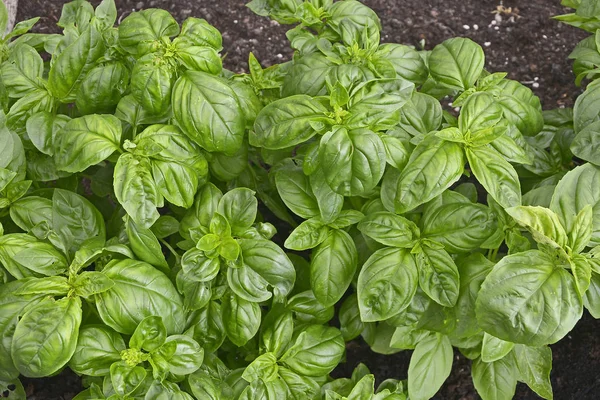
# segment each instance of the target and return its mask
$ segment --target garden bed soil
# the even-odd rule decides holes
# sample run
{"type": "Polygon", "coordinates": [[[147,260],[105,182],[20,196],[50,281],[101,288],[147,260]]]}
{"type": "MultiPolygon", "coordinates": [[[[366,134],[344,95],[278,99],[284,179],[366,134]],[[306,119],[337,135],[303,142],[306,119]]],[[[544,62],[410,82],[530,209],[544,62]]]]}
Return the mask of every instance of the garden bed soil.
{"type": "MultiPolygon", "coordinates": [[[[486,67],[490,72],[503,71],[509,72],[508,77],[520,81],[531,88],[541,99],[545,109],[572,106],[581,89],[575,86],[568,54],[586,34],[574,28],[562,25],[549,18],[569,11],[559,5],[559,0],[504,0],[503,6],[513,8],[510,13],[493,14],[502,0],[364,0],[366,4],[375,10],[382,20],[382,41],[408,44],[429,49],[446,39],[455,36],[467,36],[483,46],[486,53],[486,67]]],[[[133,11],[154,7],[168,9],[180,22],[190,16],[205,18],[223,33],[226,68],[239,72],[246,71],[248,53],[252,51],[265,66],[290,59],[291,55],[285,36],[286,27],[254,15],[244,5],[244,0],[116,0],[120,15],[125,16],[133,11]]],[[[600,323],[586,313],[575,329],[559,343],[552,346],[554,363],[551,377],[556,399],[563,400],[571,399],[586,400],[597,399],[600,388],[600,323]]],[[[353,368],[360,362],[365,363],[380,381],[387,378],[405,379],[411,352],[404,352],[389,356],[375,355],[361,340],[347,344],[347,361],[335,371],[335,376],[349,376],[353,368]]],[[[57,377],[40,380],[24,379],[29,400],[71,399],[80,389],[79,379],[67,370],[57,377]]],[[[451,375],[435,399],[446,400],[478,399],[471,381],[469,361],[457,353],[451,375]]],[[[43,15],[36,28],[37,32],[54,32],[64,0],[20,0],[17,21],[43,15]]],[[[534,399],[539,398],[524,385],[519,384],[515,399],[534,399]]]]}

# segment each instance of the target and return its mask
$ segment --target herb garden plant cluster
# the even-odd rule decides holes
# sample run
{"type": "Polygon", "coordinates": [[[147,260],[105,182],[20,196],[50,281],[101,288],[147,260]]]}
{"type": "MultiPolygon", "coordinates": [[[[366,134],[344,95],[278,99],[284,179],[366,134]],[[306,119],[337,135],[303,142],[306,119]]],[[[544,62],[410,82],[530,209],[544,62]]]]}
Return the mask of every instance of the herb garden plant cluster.
{"type": "MultiPolygon", "coordinates": [[[[356,0],[253,0],[248,6],[256,13],[293,26],[286,34],[295,53],[291,61],[265,68],[250,53],[248,75],[222,69],[222,35],[202,18],[188,18],[180,26],[166,10],[149,9],[127,15],[117,27],[114,0],[105,0],[95,9],[85,0],[65,4],[59,23],[64,34],[30,34],[36,19],[21,22],[0,41],[0,393],[9,400],[26,398],[18,376],[47,377],[69,368],[82,377],[85,388],[75,399],[277,399],[420,400],[432,398],[451,372],[455,348],[472,361],[473,385],[484,400],[511,399],[520,380],[543,398],[552,399],[550,347],[574,327],[585,309],[600,319],[600,80],[592,81],[572,109],[543,111],[538,98],[526,87],[503,74],[485,72],[483,48],[467,38],[453,38],[425,52],[400,44],[380,44],[380,21],[373,11],[356,0]],[[361,336],[375,352],[386,354],[413,349],[407,376],[379,383],[363,364],[350,378],[333,379],[328,376],[345,356],[345,343],[361,336]],[[458,112],[443,110],[449,98],[458,112]]],[[[600,0],[563,0],[577,11],[559,19],[595,34],[578,45],[572,55],[578,82],[600,77],[600,0]]],[[[0,2],[0,33],[6,30],[6,11],[0,2]]]]}

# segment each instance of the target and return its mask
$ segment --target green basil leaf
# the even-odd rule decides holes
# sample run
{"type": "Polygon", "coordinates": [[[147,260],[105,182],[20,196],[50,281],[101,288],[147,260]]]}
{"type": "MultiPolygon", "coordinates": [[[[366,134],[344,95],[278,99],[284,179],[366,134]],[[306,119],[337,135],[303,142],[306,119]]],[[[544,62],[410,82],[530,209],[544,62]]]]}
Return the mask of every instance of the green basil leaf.
{"type": "Polygon", "coordinates": [[[11,51],[9,59],[3,63],[0,69],[0,75],[9,96],[13,98],[20,98],[39,89],[45,88],[42,79],[43,73],[43,60],[36,50],[32,47],[26,44],[22,44],[17,46],[11,51]]]}
{"type": "Polygon", "coordinates": [[[542,130],[544,123],[540,99],[535,95],[531,89],[514,80],[504,79],[498,83],[497,87],[502,89],[499,95],[498,101],[503,108],[503,116],[510,122],[515,125],[522,134],[528,136],[534,136],[542,130]]]}
{"type": "Polygon", "coordinates": [[[472,373],[473,383],[479,395],[485,400],[507,400],[512,399],[516,391],[517,379],[517,372],[512,357],[506,357],[499,360],[489,363],[484,362],[480,359],[475,360],[472,366],[472,373]]]}
{"type": "Polygon", "coordinates": [[[218,258],[210,258],[206,256],[205,252],[196,248],[192,248],[184,253],[181,259],[181,266],[188,279],[199,282],[206,282],[210,281],[216,277],[220,269],[220,262],[218,258]]]}
{"type": "Polygon", "coordinates": [[[230,289],[238,296],[248,301],[259,303],[267,300],[273,296],[268,290],[269,282],[251,268],[244,265],[236,268],[231,267],[227,269],[227,279],[230,289]]]}
{"type": "Polygon", "coordinates": [[[103,113],[113,113],[119,102],[128,90],[130,81],[130,72],[123,62],[111,62],[93,67],[82,80],[77,93],[75,101],[77,108],[82,114],[103,113]]]}
{"type": "Polygon", "coordinates": [[[130,87],[132,95],[147,112],[154,115],[160,115],[165,113],[168,109],[171,103],[171,95],[173,84],[174,71],[167,58],[160,57],[155,53],[150,53],[140,58],[136,63],[131,74],[131,83],[130,87]]]}
{"type": "Polygon", "coordinates": [[[156,208],[163,205],[162,197],[159,193],[150,171],[151,167],[149,161],[143,157],[139,159],[128,152],[120,156],[115,167],[114,178],[114,189],[116,197],[119,202],[135,222],[139,226],[146,229],[153,225],[155,221],[159,218],[159,214],[156,208]]]}
{"type": "Polygon", "coordinates": [[[81,301],[78,297],[73,298],[64,298],[60,300],[47,299],[32,308],[23,315],[16,327],[11,346],[11,353],[15,365],[21,374],[30,377],[41,377],[50,375],[56,372],[66,364],[74,354],[77,343],[82,316],[81,301]],[[57,347],[62,350],[57,352],[57,347]]]}
{"type": "Polygon", "coordinates": [[[486,277],[495,265],[480,253],[475,253],[467,257],[457,258],[456,263],[460,276],[460,283],[458,300],[454,308],[454,313],[456,321],[456,326],[452,335],[459,338],[466,338],[475,336],[480,330],[477,321],[475,310],[475,303],[482,284],[486,277]]]}
{"type": "Polygon", "coordinates": [[[0,362],[2,366],[0,370],[0,381],[18,379],[19,373],[13,362],[11,354],[11,345],[16,327],[20,317],[27,311],[27,309],[33,307],[45,296],[41,295],[17,295],[16,292],[30,279],[21,279],[0,285],[0,362]]]}
{"type": "Polygon", "coordinates": [[[357,228],[365,235],[386,246],[403,247],[411,247],[415,241],[420,237],[420,230],[413,222],[401,216],[388,212],[381,211],[371,214],[367,216],[358,224],[357,228]]]}
{"type": "Polygon", "coordinates": [[[246,188],[236,188],[223,195],[219,202],[217,210],[222,215],[229,221],[233,232],[241,232],[251,227],[256,218],[258,202],[255,196],[254,197],[255,192],[246,188]]]}
{"type": "MultiPolygon", "coordinates": [[[[417,136],[431,132],[439,129],[442,123],[442,108],[440,102],[435,98],[424,93],[414,92],[411,99],[400,109],[400,119],[399,124],[400,130],[407,133],[411,136],[417,136]]],[[[395,133],[393,131],[387,133],[395,133]]]]}
{"type": "Polygon", "coordinates": [[[94,295],[99,315],[104,323],[119,332],[126,334],[132,334],[140,322],[148,316],[159,315],[163,317],[163,322],[169,334],[179,333],[183,331],[185,323],[182,301],[171,281],[163,274],[150,265],[142,262],[125,259],[111,262],[102,272],[114,282],[114,286],[107,291],[94,295]]]}
{"type": "Polygon", "coordinates": [[[334,317],[334,306],[327,307],[323,306],[315,297],[312,290],[307,290],[297,294],[290,299],[288,303],[288,308],[295,313],[295,316],[297,320],[308,323],[321,324],[328,322],[334,317]]]}
{"type": "Polygon", "coordinates": [[[324,135],[321,140],[319,150],[320,162],[328,184],[335,192],[347,196],[355,196],[367,194],[375,187],[383,175],[385,169],[386,159],[385,147],[380,137],[370,130],[360,130],[348,131],[344,128],[340,127],[324,135]]]}
{"type": "Polygon", "coordinates": [[[434,209],[429,212],[425,212],[420,222],[422,229],[421,237],[433,240],[445,246],[446,250],[452,253],[463,253],[472,251],[478,248],[490,237],[490,233],[495,231],[496,225],[494,216],[488,207],[478,204],[468,203],[466,204],[458,203],[446,204],[434,209]]]}
{"type": "Polygon", "coordinates": [[[66,123],[56,134],[54,138],[55,158],[58,169],[69,172],[80,172],[103,161],[120,148],[121,134],[121,123],[117,118],[111,115],[98,115],[94,114],[73,119],[66,123]]]}
{"type": "Polygon", "coordinates": [[[479,147],[475,148],[467,148],[466,153],[469,164],[473,173],[477,179],[492,197],[496,201],[504,208],[514,207],[521,204],[521,189],[517,173],[512,165],[495,151],[487,147],[479,147]]]}
{"type": "Polygon", "coordinates": [[[565,248],[568,239],[567,235],[557,215],[551,210],[543,207],[521,206],[510,208],[504,210],[518,223],[526,228],[537,242],[551,245],[555,247],[565,248]]]}
{"type": "Polygon", "coordinates": [[[120,396],[126,396],[132,393],[142,385],[148,372],[141,366],[131,366],[123,361],[112,363],[110,370],[110,378],[114,391],[120,396]]]}
{"type": "Polygon", "coordinates": [[[164,363],[166,368],[170,373],[183,376],[191,374],[198,370],[202,364],[204,357],[204,351],[200,345],[190,337],[183,335],[174,335],[168,337],[163,345],[153,352],[151,357],[154,359],[160,359],[160,364],[164,363]]]}
{"type": "Polygon", "coordinates": [[[356,269],[358,260],[358,256],[355,244],[350,236],[347,232],[340,230],[331,230],[324,241],[313,251],[310,267],[310,279],[311,287],[315,297],[326,307],[333,306],[343,296],[353,279],[356,269]]]}
{"type": "Polygon", "coordinates": [[[284,367],[279,367],[279,376],[282,382],[286,387],[288,391],[288,399],[293,400],[300,400],[306,398],[313,398],[319,394],[320,390],[319,384],[316,381],[309,377],[300,375],[284,367]]]}
{"type": "Polygon", "coordinates": [[[54,277],[34,278],[36,279],[27,280],[16,292],[17,295],[21,295],[44,294],[50,296],[64,296],[68,294],[70,287],[67,281],[67,278],[62,276],[52,276],[54,277]]]}
{"type": "Polygon", "coordinates": [[[599,134],[600,126],[600,121],[596,121],[586,126],[579,132],[577,134],[570,145],[570,149],[574,155],[582,159],[590,162],[596,165],[600,165],[600,158],[598,158],[598,153],[600,150],[600,143],[598,142],[600,138],[599,134]]]}
{"type": "Polygon", "coordinates": [[[331,222],[337,218],[342,210],[344,201],[344,197],[340,194],[334,192],[327,182],[326,175],[321,168],[320,169],[311,174],[309,178],[312,191],[317,201],[322,221],[326,223],[331,222]]]}
{"type": "Polygon", "coordinates": [[[86,326],[81,328],[75,351],[68,365],[68,367],[78,374],[92,376],[107,376],[110,372],[110,367],[113,363],[121,360],[121,352],[127,348],[122,337],[110,328],[103,326],[86,326]]]}
{"type": "Polygon", "coordinates": [[[245,380],[250,383],[256,380],[261,379],[266,382],[272,381],[278,378],[278,372],[277,357],[272,353],[264,353],[253,360],[244,370],[242,377],[245,380]]]}
{"type": "Polygon", "coordinates": [[[185,41],[183,42],[179,41],[177,49],[177,56],[186,67],[192,70],[206,72],[215,75],[219,75],[222,70],[222,60],[218,53],[215,49],[203,46],[194,46],[190,45],[185,41]]]}
{"type": "Polygon", "coordinates": [[[577,215],[588,205],[592,206],[593,215],[592,230],[592,237],[589,246],[595,246],[600,244],[600,189],[592,182],[597,182],[600,176],[600,168],[590,164],[585,164],[570,171],[561,179],[556,188],[550,204],[550,209],[554,211],[558,216],[567,233],[572,232],[577,215]]]}
{"type": "Polygon", "coordinates": [[[552,399],[553,395],[552,386],[550,380],[550,373],[552,366],[552,351],[549,346],[536,347],[532,347],[524,345],[516,345],[514,354],[519,373],[518,379],[524,382],[535,392],[540,396],[546,399],[552,399]]]}
{"type": "Polygon", "coordinates": [[[162,317],[154,316],[150,316],[143,319],[136,328],[131,337],[129,343],[130,348],[140,350],[142,349],[148,352],[152,352],[156,350],[165,343],[167,336],[167,331],[162,321],[162,317]]]}
{"type": "Polygon", "coordinates": [[[267,351],[272,353],[277,357],[281,356],[291,340],[293,334],[294,322],[292,312],[287,310],[283,307],[273,307],[266,315],[263,319],[261,330],[261,339],[262,345],[267,351]]]}
{"type": "Polygon", "coordinates": [[[148,9],[138,12],[133,12],[122,21],[119,26],[119,45],[127,52],[134,55],[142,55],[150,47],[151,43],[159,40],[163,37],[169,37],[176,36],[179,32],[179,26],[175,20],[168,11],[159,9],[148,9]]]}
{"type": "Polygon", "coordinates": [[[415,255],[416,262],[419,272],[419,285],[428,296],[437,303],[446,307],[451,307],[456,304],[458,298],[460,281],[457,267],[453,260],[445,250],[431,248],[427,246],[423,246],[421,251],[415,255]]]}
{"type": "Polygon", "coordinates": [[[508,355],[514,347],[514,343],[502,340],[491,335],[486,332],[484,335],[481,353],[481,360],[486,363],[490,363],[501,359],[508,355]]]}
{"type": "Polygon", "coordinates": [[[362,321],[358,301],[357,294],[353,293],[345,299],[340,308],[338,316],[340,323],[340,330],[345,341],[349,341],[359,336],[366,326],[362,321]]]}
{"type": "Polygon", "coordinates": [[[214,352],[219,348],[225,339],[225,332],[222,309],[221,305],[214,301],[210,301],[207,307],[206,307],[199,312],[198,321],[194,326],[193,338],[204,348],[206,353],[214,352]]]}
{"type": "Polygon", "coordinates": [[[260,306],[256,303],[248,301],[234,294],[229,294],[224,297],[222,304],[223,321],[225,332],[230,341],[239,347],[243,346],[251,339],[255,336],[259,329],[261,320],[261,315],[260,306]]]}
{"type": "Polygon", "coordinates": [[[481,46],[469,39],[465,38],[453,38],[445,41],[439,45],[435,46],[428,59],[428,63],[431,76],[439,83],[450,89],[464,91],[472,87],[483,71],[485,56],[481,46]]]}
{"type": "Polygon", "coordinates": [[[422,84],[426,81],[428,74],[427,68],[424,61],[420,56],[419,52],[409,46],[400,44],[386,43],[379,46],[376,53],[379,56],[383,57],[391,63],[395,71],[398,76],[414,83],[418,85],[422,84]]]}
{"type": "Polygon", "coordinates": [[[408,390],[410,398],[416,400],[425,400],[433,397],[450,374],[453,358],[452,346],[447,336],[439,334],[432,334],[418,343],[411,357],[408,372],[408,390]]]}
{"type": "Polygon", "coordinates": [[[336,367],[343,357],[345,349],[345,345],[343,339],[339,330],[335,328],[317,325],[312,325],[307,327],[304,331],[300,333],[295,342],[286,352],[282,357],[280,361],[284,363],[288,368],[300,375],[312,377],[319,377],[327,375],[336,367]]]}
{"type": "Polygon", "coordinates": [[[137,258],[156,267],[166,274],[170,271],[169,266],[166,261],[159,241],[151,230],[142,228],[135,223],[132,218],[126,217],[125,227],[131,250],[133,251],[137,258]]]}
{"type": "Polygon", "coordinates": [[[59,189],[55,189],[52,198],[52,228],[64,245],[66,250],[73,254],[86,241],[93,238],[105,239],[106,231],[103,216],[88,200],[77,194],[67,190],[59,189]]]}
{"type": "Polygon", "coordinates": [[[275,176],[275,184],[278,192],[286,206],[293,212],[304,219],[309,219],[320,215],[320,211],[318,201],[312,191],[309,179],[302,170],[302,168],[293,163],[292,159],[288,159],[282,166],[276,169],[275,176]]]}
{"type": "Polygon", "coordinates": [[[553,256],[537,250],[530,250],[525,252],[510,255],[503,258],[494,268],[484,282],[478,296],[476,305],[477,319],[482,329],[503,340],[535,346],[554,343],[567,334],[581,317],[583,310],[582,300],[578,293],[573,276],[556,264],[553,256]]]}
{"type": "Polygon", "coordinates": [[[379,80],[373,80],[361,85],[352,92],[348,109],[349,115],[343,123],[351,129],[362,128],[368,128],[374,131],[381,131],[390,129],[396,125],[399,114],[398,110],[410,99],[414,89],[414,84],[403,79],[383,79],[379,80]]]}
{"type": "Polygon", "coordinates": [[[250,145],[274,150],[287,148],[305,142],[316,134],[312,123],[325,123],[329,119],[324,115],[328,110],[321,102],[307,95],[296,95],[274,101],[262,109],[255,120],[254,131],[249,135],[250,145]]]}
{"type": "Polygon", "coordinates": [[[398,313],[410,305],[418,286],[418,272],[416,263],[409,250],[396,248],[385,248],[375,252],[366,262],[363,266],[358,277],[357,290],[361,320],[365,322],[372,322],[385,320],[398,313]]]}
{"type": "Polygon", "coordinates": [[[461,177],[464,169],[464,162],[463,151],[458,144],[442,140],[434,136],[430,136],[417,145],[410,158],[408,163],[399,176],[394,203],[396,213],[404,213],[436,197],[448,188],[461,177]]]}
{"type": "Polygon", "coordinates": [[[9,274],[18,279],[33,276],[53,276],[63,274],[67,268],[67,262],[64,256],[51,245],[47,243],[40,241],[34,237],[26,234],[8,234],[0,237],[0,261],[9,274]]]}
{"type": "Polygon", "coordinates": [[[95,62],[104,54],[105,48],[101,32],[91,23],[74,42],[69,45],[54,59],[48,75],[48,88],[51,94],[65,104],[76,100],[76,96],[81,82],[87,74],[94,66],[95,62]]]}
{"type": "Polygon", "coordinates": [[[220,32],[216,28],[209,24],[206,20],[192,17],[188,17],[183,23],[181,29],[181,34],[178,36],[192,43],[197,46],[208,46],[213,48],[214,50],[219,51],[222,49],[222,37],[220,32]]]}
{"type": "Polygon", "coordinates": [[[294,267],[287,255],[274,243],[266,240],[244,239],[240,239],[238,242],[241,248],[243,260],[245,265],[252,269],[265,279],[273,288],[273,293],[276,299],[284,298],[293,288],[296,276],[294,267]]]}
{"type": "Polygon", "coordinates": [[[223,152],[229,155],[235,154],[241,148],[245,132],[245,121],[238,98],[232,88],[223,79],[198,71],[187,71],[178,79],[173,88],[173,96],[172,105],[175,118],[185,134],[191,139],[209,152],[223,152]]]}
{"type": "Polygon", "coordinates": [[[321,218],[316,217],[306,220],[294,229],[285,241],[284,246],[289,249],[299,251],[311,249],[317,246],[327,239],[329,231],[329,228],[323,224],[321,218]]]}

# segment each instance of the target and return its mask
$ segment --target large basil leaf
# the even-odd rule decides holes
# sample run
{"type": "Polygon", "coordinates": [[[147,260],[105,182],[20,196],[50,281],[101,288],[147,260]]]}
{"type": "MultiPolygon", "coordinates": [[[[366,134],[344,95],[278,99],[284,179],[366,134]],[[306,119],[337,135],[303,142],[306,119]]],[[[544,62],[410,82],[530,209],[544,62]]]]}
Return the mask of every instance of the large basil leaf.
{"type": "Polygon", "coordinates": [[[83,114],[102,113],[110,113],[114,112],[117,105],[127,91],[130,77],[130,73],[126,66],[121,62],[112,62],[97,66],[90,70],[81,83],[76,98],[76,105],[78,110],[83,114]]]}
{"type": "Polygon", "coordinates": [[[163,205],[163,199],[158,190],[151,174],[151,165],[147,158],[137,158],[132,154],[126,153],[120,156],[115,167],[114,176],[114,190],[118,201],[139,226],[143,228],[149,228],[160,216],[156,208],[163,205]]]}
{"type": "Polygon", "coordinates": [[[383,142],[379,136],[370,130],[358,130],[348,131],[344,128],[337,128],[322,137],[319,149],[319,159],[328,184],[335,192],[345,196],[354,196],[365,195],[375,187],[383,175],[386,163],[386,151],[383,142]]]}
{"type": "Polygon", "coordinates": [[[439,334],[432,334],[419,342],[415,348],[415,350],[411,357],[408,372],[408,391],[411,399],[418,400],[427,400],[434,396],[449,375],[452,367],[453,355],[452,346],[447,336],[439,334]]]}
{"type": "Polygon", "coordinates": [[[600,180],[600,168],[590,164],[585,164],[570,171],[561,179],[556,188],[550,204],[550,209],[554,211],[558,216],[567,233],[573,231],[575,222],[577,216],[585,206],[591,205],[593,213],[592,234],[590,246],[595,246],[600,244],[600,187],[594,183],[600,180]]]}
{"type": "Polygon", "coordinates": [[[445,41],[439,45],[435,46],[429,57],[428,62],[431,76],[439,83],[451,89],[463,91],[473,87],[483,70],[485,60],[485,56],[481,46],[469,39],[465,38],[453,38],[445,41]]]}
{"type": "Polygon", "coordinates": [[[249,137],[251,145],[275,150],[290,147],[305,142],[316,134],[313,124],[329,121],[325,114],[328,110],[322,102],[307,95],[296,95],[272,102],[261,110],[255,121],[254,130],[249,137]]]}
{"type": "Polygon", "coordinates": [[[375,252],[366,262],[363,266],[359,276],[357,286],[358,298],[361,320],[365,322],[371,322],[385,320],[397,314],[410,304],[418,286],[418,273],[415,261],[409,250],[394,248],[385,248],[375,252]]]}
{"type": "Polygon", "coordinates": [[[126,346],[122,337],[110,328],[102,326],[86,326],[80,330],[76,348],[72,358],[69,362],[69,367],[78,374],[93,376],[104,376],[110,374],[110,367],[113,363],[121,360],[121,351],[125,350],[126,346]]]}
{"type": "Polygon", "coordinates": [[[293,288],[296,276],[295,270],[293,265],[285,253],[274,243],[267,240],[243,239],[237,241],[241,248],[241,252],[245,265],[252,269],[268,282],[273,288],[273,293],[276,298],[281,298],[287,295],[293,288]]]}
{"type": "Polygon", "coordinates": [[[460,281],[457,267],[452,258],[445,250],[431,248],[427,246],[423,246],[420,251],[415,256],[417,265],[419,272],[419,285],[428,296],[437,303],[446,307],[451,307],[455,305],[458,298],[460,281]]]}
{"type": "Polygon", "coordinates": [[[225,295],[222,305],[223,321],[224,328],[228,338],[237,346],[241,347],[245,345],[249,340],[255,336],[259,329],[261,320],[261,312],[258,303],[248,301],[234,294],[225,295]]]}
{"type": "Polygon", "coordinates": [[[15,328],[19,320],[19,316],[23,315],[26,309],[33,306],[44,296],[42,294],[32,295],[16,295],[15,292],[28,282],[28,278],[10,282],[6,284],[0,285],[0,363],[2,367],[0,370],[0,380],[6,381],[15,379],[19,376],[19,372],[16,368],[12,360],[11,353],[11,345],[15,328]]]}
{"type": "Polygon", "coordinates": [[[336,328],[318,325],[313,325],[308,327],[298,335],[294,343],[281,358],[282,362],[293,371],[301,375],[312,377],[321,377],[330,373],[338,364],[344,355],[345,347],[341,332],[336,328]]]}
{"type": "Polygon", "coordinates": [[[42,78],[43,70],[43,60],[36,50],[32,47],[25,44],[21,44],[11,51],[9,59],[3,63],[0,69],[0,75],[9,96],[15,98],[20,98],[38,89],[44,89],[42,78]]]}
{"type": "Polygon", "coordinates": [[[159,9],[149,9],[138,12],[134,12],[122,21],[119,26],[119,45],[126,51],[134,55],[141,55],[150,47],[151,43],[159,40],[163,37],[171,37],[179,34],[179,26],[175,20],[168,11],[159,9]]]}
{"type": "Polygon", "coordinates": [[[52,198],[52,227],[67,252],[74,253],[80,249],[81,245],[86,241],[93,238],[105,239],[106,231],[103,216],[88,200],[77,194],[67,190],[59,189],[55,189],[52,198]]]}
{"type": "Polygon", "coordinates": [[[469,164],[473,173],[477,179],[492,197],[497,202],[504,208],[514,207],[521,204],[521,189],[518,175],[513,166],[495,151],[486,146],[474,148],[467,148],[466,153],[469,164]]]}
{"type": "Polygon", "coordinates": [[[58,300],[47,299],[32,308],[23,315],[16,327],[11,346],[11,353],[16,368],[24,375],[30,377],[42,377],[50,375],[56,372],[66,364],[72,356],[76,347],[82,317],[81,300],[77,297],[58,300]]]}
{"type": "Polygon", "coordinates": [[[114,261],[105,268],[102,272],[114,282],[114,286],[110,290],[94,295],[99,315],[103,322],[118,332],[126,334],[132,334],[140,322],[148,316],[158,315],[163,317],[163,322],[169,334],[181,333],[185,325],[185,317],[181,298],[170,280],[163,274],[150,265],[143,262],[125,259],[120,261],[114,261]]]}
{"type": "Polygon", "coordinates": [[[310,267],[310,281],[312,290],[318,301],[326,307],[333,306],[341,298],[348,288],[353,279],[356,270],[358,257],[357,251],[353,240],[347,232],[340,230],[331,230],[324,241],[313,251],[310,267]]]}
{"type": "Polygon", "coordinates": [[[472,365],[472,371],[473,383],[479,395],[485,400],[511,400],[515,394],[518,376],[512,357],[506,357],[490,363],[483,362],[481,359],[477,359],[472,365]]]}
{"type": "Polygon", "coordinates": [[[308,219],[319,215],[320,211],[317,199],[313,193],[311,187],[310,179],[304,173],[301,167],[297,166],[292,160],[288,160],[282,166],[276,169],[275,176],[275,184],[278,192],[286,206],[293,212],[303,218],[308,219]]]}
{"type": "Polygon", "coordinates": [[[121,136],[121,122],[115,117],[111,115],[98,115],[94,114],[70,120],[57,133],[54,140],[55,161],[58,169],[69,172],[80,172],[103,161],[120,148],[121,136]]]}
{"type": "Polygon", "coordinates": [[[396,213],[402,213],[407,212],[439,195],[448,188],[461,177],[464,167],[463,151],[459,144],[441,140],[434,136],[429,136],[420,143],[412,153],[408,163],[401,173],[398,181],[394,203],[396,213]]]}
{"type": "Polygon", "coordinates": [[[363,234],[387,246],[402,247],[411,247],[415,240],[419,238],[420,234],[419,228],[411,221],[401,216],[389,212],[381,211],[369,215],[360,221],[357,227],[363,234]]]}
{"type": "Polygon", "coordinates": [[[101,33],[94,24],[90,24],[84,32],[55,58],[50,69],[48,79],[48,88],[51,94],[65,104],[74,101],[80,85],[85,76],[93,67],[96,60],[104,54],[105,48],[101,33]]]}
{"type": "Polygon", "coordinates": [[[174,69],[166,58],[157,57],[156,53],[152,53],[144,56],[137,61],[132,71],[131,84],[131,92],[134,97],[139,103],[149,114],[160,115],[166,112],[171,103],[171,92],[173,81],[173,75],[174,69]]]}
{"type": "Polygon", "coordinates": [[[483,283],[476,302],[477,319],[482,329],[503,340],[535,346],[540,346],[557,342],[571,330],[582,315],[583,305],[577,290],[573,276],[560,266],[556,264],[553,256],[539,250],[531,250],[504,257],[494,268],[483,283]]]}
{"type": "Polygon", "coordinates": [[[515,345],[514,355],[519,373],[519,380],[524,382],[534,391],[540,396],[546,399],[553,399],[552,386],[550,380],[550,373],[552,366],[552,351],[549,346],[534,347],[523,345],[515,345]]]}
{"type": "Polygon", "coordinates": [[[53,276],[61,274],[65,272],[67,268],[67,262],[64,256],[50,244],[45,242],[40,241],[34,237],[27,234],[8,234],[0,237],[0,261],[9,274],[18,279],[34,276],[53,276]]]}
{"type": "Polygon", "coordinates": [[[125,225],[126,233],[130,243],[131,250],[133,251],[137,258],[158,268],[162,271],[168,273],[170,269],[166,261],[159,241],[150,229],[144,229],[138,226],[131,218],[127,218],[125,225]]]}
{"type": "Polygon", "coordinates": [[[245,120],[239,101],[233,89],[222,79],[206,73],[197,71],[187,71],[178,79],[173,88],[173,111],[175,118],[185,134],[206,150],[212,152],[223,152],[230,155],[235,154],[241,147],[245,132],[245,120]]]}
{"type": "Polygon", "coordinates": [[[454,253],[463,253],[473,251],[482,245],[489,237],[491,233],[495,231],[496,226],[494,217],[489,208],[480,204],[466,203],[455,203],[453,204],[446,204],[426,212],[420,222],[422,229],[421,237],[436,241],[444,245],[447,251],[454,253]]]}

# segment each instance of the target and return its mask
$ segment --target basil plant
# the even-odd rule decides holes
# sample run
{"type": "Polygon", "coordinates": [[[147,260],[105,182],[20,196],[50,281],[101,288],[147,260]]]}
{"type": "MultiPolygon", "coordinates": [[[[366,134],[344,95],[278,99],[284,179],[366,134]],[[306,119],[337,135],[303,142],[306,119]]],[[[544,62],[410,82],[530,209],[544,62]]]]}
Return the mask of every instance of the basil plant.
{"type": "MultiPolygon", "coordinates": [[[[104,0],[95,8],[85,0],[65,4],[58,24],[63,34],[30,33],[37,19],[22,22],[0,40],[0,391],[5,398],[26,399],[19,377],[52,377],[67,369],[80,376],[83,389],[74,399],[216,399],[416,400],[433,398],[451,372],[455,350],[470,360],[474,387],[484,400],[512,399],[518,382],[524,382],[542,398],[551,399],[552,346],[572,330],[585,310],[600,319],[600,166],[597,146],[599,103],[597,35],[583,41],[573,52],[577,82],[592,80],[572,109],[545,110],[530,89],[500,73],[486,72],[483,48],[467,38],[450,38],[429,51],[381,41],[381,23],[375,12],[356,0],[252,0],[249,10],[291,27],[286,34],[294,53],[290,61],[266,67],[250,53],[248,74],[224,69],[222,34],[204,19],[191,17],[179,22],[167,11],[153,8],[131,13],[118,24],[115,0],[104,0]],[[379,382],[363,363],[348,378],[335,371],[359,336],[377,354],[412,351],[407,375],[379,382]]],[[[594,33],[599,29],[598,0],[562,1],[577,11],[559,19],[594,33]]],[[[0,1],[0,32],[6,31],[7,11],[0,1]]]]}

